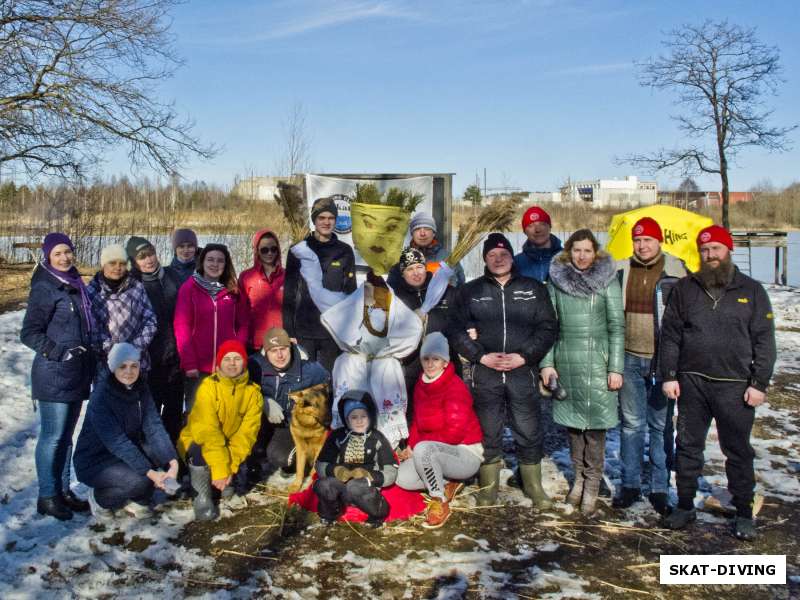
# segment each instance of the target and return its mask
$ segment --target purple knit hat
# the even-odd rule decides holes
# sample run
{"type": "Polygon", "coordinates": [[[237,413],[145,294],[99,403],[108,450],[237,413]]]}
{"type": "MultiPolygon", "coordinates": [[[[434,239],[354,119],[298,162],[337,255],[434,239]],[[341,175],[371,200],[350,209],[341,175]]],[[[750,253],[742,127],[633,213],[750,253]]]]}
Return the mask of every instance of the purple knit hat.
{"type": "Polygon", "coordinates": [[[66,244],[74,252],[75,248],[73,243],[70,238],[66,234],[58,232],[51,232],[46,235],[42,243],[43,259],[45,263],[49,264],[50,254],[55,247],[60,244],[66,244]]]}
{"type": "Polygon", "coordinates": [[[183,228],[181,229],[176,229],[173,234],[172,239],[172,244],[173,250],[183,243],[189,243],[197,247],[198,245],[198,240],[194,230],[183,228]]]}

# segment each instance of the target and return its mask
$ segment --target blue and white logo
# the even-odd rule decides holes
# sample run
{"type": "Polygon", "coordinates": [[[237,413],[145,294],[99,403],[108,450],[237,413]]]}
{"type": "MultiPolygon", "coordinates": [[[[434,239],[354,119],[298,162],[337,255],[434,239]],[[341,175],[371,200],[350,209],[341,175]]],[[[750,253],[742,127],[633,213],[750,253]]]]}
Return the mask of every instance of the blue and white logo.
{"type": "Polygon", "coordinates": [[[337,235],[343,235],[350,234],[352,229],[352,220],[350,210],[350,197],[342,194],[335,194],[331,196],[337,208],[337,216],[334,230],[337,235]]]}

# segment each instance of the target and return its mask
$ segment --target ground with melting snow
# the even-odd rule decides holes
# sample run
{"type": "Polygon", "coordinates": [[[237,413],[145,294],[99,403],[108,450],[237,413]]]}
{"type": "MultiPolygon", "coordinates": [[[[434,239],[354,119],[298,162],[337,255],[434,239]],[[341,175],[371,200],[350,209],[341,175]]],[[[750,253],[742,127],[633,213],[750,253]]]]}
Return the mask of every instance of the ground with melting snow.
{"type": "MultiPolygon", "coordinates": [[[[156,518],[144,522],[126,518],[104,526],[81,514],[66,524],[35,513],[37,491],[33,457],[39,421],[29,400],[32,353],[17,340],[23,312],[0,314],[0,382],[5,390],[0,425],[0,598],[62,597],[123,598],[201,596],[211,598],[360,598],[366,596],[382,598],[720,598],[800,598],[800,410],[800,290],[769,286],[776,314],[779,360],[767,405],[758,409],[754,438],[759,494],[765,499],[757,520],[761,535],[754,544],[739,543],[730,536],[725,474],[714,428],[709,434],[706,470],[698,506],[705,506],[696,525],[678,534],[659,529],[656,515],[644,501],[624,513],[612,510],[606,497],[598,519],[586,521],[561,502],[551,513],[536,514],[520,491],[504,486],[499,507],[475,508],[472,488],[467,488],[454,503],[454,515],[441,530],[422,530],[420,517],[377,530],[341,523],[327,529],[315,516],[298,509],[286,509],[286,481],[277,475],[248,494],[246,508],[224,511],[220,521],[195,525],[188,500],[158,504],[156,518]],[[787,554],[789,581],[787,587],[721,586],[666,587],[658,585],[658,556],[683,553],[787,554]]],[[[564,499],[570,474],[564,435],[552,427],[546,439],[545,486],[556,499],[564,499]]],[[[609,433],[606,476],[610,488],[619,483],[619,444],[617,431],[609,433]]],[[[77,494],[86,490],[76,483],[77,494]]]]}

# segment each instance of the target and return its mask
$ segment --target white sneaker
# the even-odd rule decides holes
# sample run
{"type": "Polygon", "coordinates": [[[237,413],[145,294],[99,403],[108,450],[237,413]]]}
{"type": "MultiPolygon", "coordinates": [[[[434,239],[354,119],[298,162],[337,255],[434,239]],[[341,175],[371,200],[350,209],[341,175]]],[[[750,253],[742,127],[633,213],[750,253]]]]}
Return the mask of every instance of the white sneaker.
{"type": "Polygon", "coordinates": [[[95,519],[99,521],[108,521],[114,519],[114,512],[110,509],[102,508],[95,499],[94,488],[89,488],[88,497],[88,501],[90,505],[90,510],[95,519]]]}
{"type": "Polygon", "coordinates": [[[130,501],[120,509],[128,515],[136,519],[145,519],[152,518],[154,514],[150,508],[151,507],[139,504],[133,501],[130,501]]]}

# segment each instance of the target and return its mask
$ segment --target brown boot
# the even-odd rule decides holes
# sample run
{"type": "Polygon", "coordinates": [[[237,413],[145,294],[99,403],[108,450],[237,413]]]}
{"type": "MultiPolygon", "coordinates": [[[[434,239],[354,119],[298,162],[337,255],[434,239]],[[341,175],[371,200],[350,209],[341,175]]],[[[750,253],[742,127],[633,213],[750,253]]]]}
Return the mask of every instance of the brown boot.
{"type": "Polygon", "coordinates": [[[582,472],[576,472],[573,484],[566,498],[566,503],[576,507],[580,506],[584,488],[584,480],[582,472]]]}
{"type": "Polygon", "coordinates": [[[442,527],[449,518],[451,514],[449,506],[449,502],[433,498],[429,504],[425,523],[422,525],[424,528],[433,529],[442,527]]]}
{"type": "Polygon", "coordinates": [[[581,511],[585,516],[589,517],[593,516],[596,510],[596,504],[601,482],[598,480],[584,480],[583,493],[580,506],[581,511]]]}
{"type": "Polygon", "coordinates": [[[452,502],[452,501],[464,486],[463,482],[455,481],[448,481],[445,486],[444,491],[447,502],[452,502]]]}

